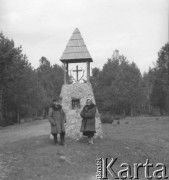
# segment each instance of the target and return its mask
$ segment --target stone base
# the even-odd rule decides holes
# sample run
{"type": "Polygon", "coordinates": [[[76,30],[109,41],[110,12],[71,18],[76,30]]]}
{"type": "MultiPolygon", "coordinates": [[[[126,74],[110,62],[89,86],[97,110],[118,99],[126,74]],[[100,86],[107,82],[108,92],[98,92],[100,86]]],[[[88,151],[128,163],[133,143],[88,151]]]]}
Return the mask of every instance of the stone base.
{"type": "MultiPolygon", "coordinates": [[[[60,96],[62,99],[62,106],[64,111],[66,115],[67,123],[65,124],[66,130],[66,135],[74,139],[78,139],[82,137],[82,133],[80,131],[81,124],[82,118],[80,117],[80,113],[82,109],[85,105],[86,104],[86,100],[88,97],[92,98],[93,102],[96,103],[95,100],[91,84],[89,83],[76,83],[74,84],[66,84],[62,86],[62,88],[60,96]],[[72,109],[72,99],[79,99],[80,101],[80,107],[78,108],[72,109]]],[[[103,137],[101,121],[100,120],[100,116],[98,111],[97,109],[96,116],[96,132],[95,137],[98,137],[102,138],[103,137]]]]}

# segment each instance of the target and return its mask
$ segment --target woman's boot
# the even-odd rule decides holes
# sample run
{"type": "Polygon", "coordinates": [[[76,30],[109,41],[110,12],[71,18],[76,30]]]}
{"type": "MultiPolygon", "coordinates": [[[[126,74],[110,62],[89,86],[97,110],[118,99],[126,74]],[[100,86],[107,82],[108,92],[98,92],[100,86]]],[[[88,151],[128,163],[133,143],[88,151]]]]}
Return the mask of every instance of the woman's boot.
{"type": "Polygon", "coordinates": [[[89,140],[89,144],[93,144],[93,137],[90,137],[89,140]]]}
{"type": "Polygon", "coordinates": [[[93,139],[93,137],[91,137],[91,139],[90,144],[94,144],[93,139]]]}
{"type": "Polygon", "coordinates": [[[65,141],[65,132],[61,132],[60,135],[60,145],[64,145],[65,141]]]}
{"type": "Polygon", "coordinates": [[[92,138],[88,137],[88,143],[91,144],[91,139],[92,138]]]}

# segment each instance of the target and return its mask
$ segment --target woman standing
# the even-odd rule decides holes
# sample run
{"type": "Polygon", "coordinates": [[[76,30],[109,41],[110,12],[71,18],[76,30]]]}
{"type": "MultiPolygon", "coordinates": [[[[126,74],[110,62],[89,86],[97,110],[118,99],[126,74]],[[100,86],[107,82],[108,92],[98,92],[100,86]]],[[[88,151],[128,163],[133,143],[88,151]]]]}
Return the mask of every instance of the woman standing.
{"type": "Polygon", "coordinates": [[[83,135],[88,137],[89,141],[89,144],[93,144],[93,139],[95,132],[96,134],[95,122],[96,106],[92,101],[92,99],[87,99],[86,104],[80,114],[83,119],[82,118],[81,130],[79,131],[83,132],[83,135]]]}

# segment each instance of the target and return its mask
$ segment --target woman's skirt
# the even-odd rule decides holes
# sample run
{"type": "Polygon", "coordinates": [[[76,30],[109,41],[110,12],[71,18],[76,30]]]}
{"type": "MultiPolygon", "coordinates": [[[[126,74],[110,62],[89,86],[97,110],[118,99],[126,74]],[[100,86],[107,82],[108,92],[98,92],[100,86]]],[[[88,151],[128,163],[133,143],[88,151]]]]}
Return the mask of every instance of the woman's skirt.
{"type": "Polygon", "coordinates": [[[94,136],[95,131],[86,131],[82,133],[84,134],[82,135],[89,137],[90,138],[94,136]]]}

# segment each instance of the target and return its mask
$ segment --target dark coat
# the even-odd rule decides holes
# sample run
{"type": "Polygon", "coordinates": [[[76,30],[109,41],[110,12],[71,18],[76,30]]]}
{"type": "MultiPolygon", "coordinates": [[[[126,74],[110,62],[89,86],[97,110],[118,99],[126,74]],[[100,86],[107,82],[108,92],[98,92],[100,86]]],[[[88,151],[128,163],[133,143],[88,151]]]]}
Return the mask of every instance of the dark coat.
{"type": "Polygon", "coordinates": [[[89,106],[86,105],[83,109],[80,114],[82,118],[82,122],[80,131],[83,132],[96,132],[95,123],[96,106],[97,105],[92,104],[89,106]]]}
{"type": "Polygon", "coordinates": [[[65,129],[64,124],[66,121],[65,113],[64,112],[61,105],[60,106],[57,110],[52,107],[49,108],[48,118],[51,125],[51,133],[54,134],[58,133],[65,132],[65,129]]]}

